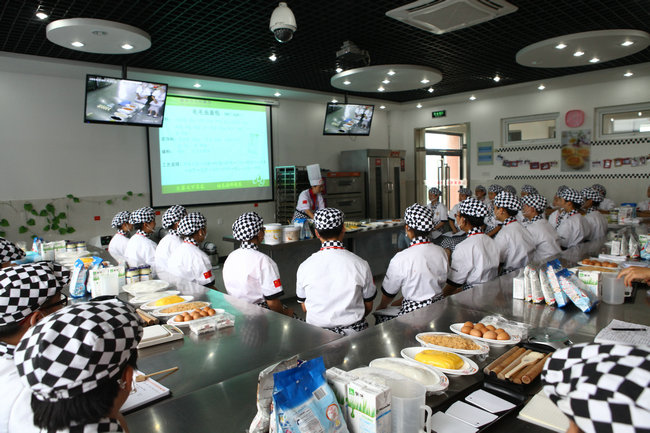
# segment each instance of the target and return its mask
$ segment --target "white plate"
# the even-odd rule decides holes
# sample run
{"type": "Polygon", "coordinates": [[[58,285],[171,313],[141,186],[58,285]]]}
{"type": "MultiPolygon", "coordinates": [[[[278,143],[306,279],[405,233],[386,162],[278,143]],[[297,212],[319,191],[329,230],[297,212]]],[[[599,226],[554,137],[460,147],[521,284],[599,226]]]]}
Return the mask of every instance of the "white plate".
{"type": "Polygon", "coordinates": [[[124,285],[122,289],[126,292],[135,296],[147,293],[155,292],[163,290],[169,287],[171,285],[167,282],[162,280],[148,280],[124,285]]]}
{"type": "Polygon", "coordinates": [[[489,345],[479,341],[471,340],[481,348],[473,350],[463,349],[458,349],[444,346],[440,346],[426,342],[420,337],[428,335],[449,336],[457,336],[453,333],[439,332],[424,332],[416,335],[416,339],[422,346],[439,350],[451,352],[458,354],[473,355],[481,354],[485,354],[489,353],[489,345]]]}
{"type": "MultiPolygon", "coordinates": [[[[204,319],[207,317],[203,317],[189,321],[179,322],[175,320],[175,316],[179,314],[180,313],[175,313],[175,315],[170,318],[167,322],[167,324],[177,326],[177,327],[188,326],[197,321],[201,321],[199,320],[204,319]]],[[[221,309],[215,309],[215,316],[206,316],[209,317],[214,317],[225,312],[225,310],[221,309]]]]}
{"type": "MultiPolygon", "coordinates": [[[[442,371],[443,373],[453,375],[472,375],[478,372],[478,367],[475,362],[460,354],[454,354],[461,358],[464,362],[463,366],[459,369],[454,370],[437,367],[434,367],[442,371]]],[[[426,350],[433,350],[427,347],[411,347],[402,349],[401,356],[404,358],[423,365],[428,365],[415,360],[415,356],[420,352],[426,350]]]]}
{"type": "MultiPolygon", "coordinates": [[[[432,366],[427,365],[400,358],[379,358],[370,362],[369,366],[375,368],[384,369],[402,374],[399,370],[403,365],[408,365],[410,367],[416,368],[427,376],[425,381],[417,381],[427,389],[427,392],[441,392],[446,390],[449,385],[449,380],[444,373],[432,366]],[[394,370],[389,366],[385,366],[386,363],[390,363],[394,366],[394,370]]],[[[415,380],[408,376],[410,379],[415,380]]]]}
{"type": "Polygon", "coordinates": [[[159,299],[166,296],[177,295],[180,293],[178,290],[165,290],[167,291],[146,293],[138,296],[133,297],[127,301],[132,304],[140,304],[147,303],[151,301],[159,299]]]}
{"type": "MultiPolygon", "coordinates": [[[[162,310],[170,307],[182,305],[189,302],[180,303],[168,306],[160,307],[152,311],[152,314],[159,317],[166,317],[175,316],[181,314],[185,311],[167,313],[163,313],[162,310]]],[[[207,306],[211,306],[210,302],[204,301],[189,301],[195,304],[195,302],[200,304],[200,306],[196,306],[187,311],[192,311],[195,309],[201,309],[207,306]]]]}
{"type": "Polygon", "coordinates": [[[455,323],[455,324],[450,325],[450,330],[459,335],[478,341],[494,345],[513,345],[519,343],[521,340],[521,336],[508,332],[511,337],[511,340],[495,340],[472,336],[461,332],[461,328],[463,327],[464,323],[455,323]]]}
{"type": "Polygon", "coordinates": [[[169,304],[162,306],[158,306],[154,305],[158,300],[171,295],[165,295],[163,296],[159,296],[154,300],[148,302],[139,307],[143,310],[154,310],[160,308],[164,308],[168,307],[185,302],[192,301],[195,297],[184,295],[179,297],[184,300],[178,302],[169,304]]]}

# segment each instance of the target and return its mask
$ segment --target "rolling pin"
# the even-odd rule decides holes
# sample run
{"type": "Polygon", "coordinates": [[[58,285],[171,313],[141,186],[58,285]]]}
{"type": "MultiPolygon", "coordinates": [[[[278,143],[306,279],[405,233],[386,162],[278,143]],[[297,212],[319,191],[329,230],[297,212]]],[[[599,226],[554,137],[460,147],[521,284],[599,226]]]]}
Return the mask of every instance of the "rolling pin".
{"type": "Polygon", "coordinates": [[[154,316],[147,313],[140,309],[136,309],[136,312],[140,317],[143,321],[146,327],[147,326],[154,325],[159,323],[159,320],[155,317],[154,316]]]}
{"type": "Polygon", "coordinates": [[[489,374],[492,369],[496,368],[499,364],[510,356],[514,353],[519,349],[517,346],[513,346],[512,348],[503,354],[483,369],[483,370],[485,374],[489,374]]]}
{"type": "Polygon", "coordinates": [[[497,377],[502,380],[506,380],[505,375],[506,374],[520,363],[523,357],[529,353],[533,351],[524,349],[524,352],[516,359],[508,365],[497,374],[497,377]]]}
{"type": "Polygon", "coordinates": [[[500,362],[496,367],[491,370],[494,374],[498,374],[514,361],[520,357],[527,350],[522,347],[518,347],[516,351],[507,358],[500,362]]]}
{"type": "Polygon", "coordinates": [[[521,379],[524,384],[530,384],[541,372],[547,359],[552,355],[549,353],[536,364],[535,363],[535,368],[531,369],[527,374],[523,375],[521,379]]]}
{"type": "Polygon", "coordinates": [[[518,372],[510,378],[511,381],[517,384],[522,384],[522,378],[524,375],[529,373],[538,363],[543,361],[545,360],[545,356],[527,366],[518,372]]]}

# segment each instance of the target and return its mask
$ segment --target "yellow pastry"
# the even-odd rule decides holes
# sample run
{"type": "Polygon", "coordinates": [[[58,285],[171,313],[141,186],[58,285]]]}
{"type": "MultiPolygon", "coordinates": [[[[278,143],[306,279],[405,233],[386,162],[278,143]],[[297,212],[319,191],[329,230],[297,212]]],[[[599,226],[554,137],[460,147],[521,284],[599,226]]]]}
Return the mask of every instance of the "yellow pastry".
{"type": "Polygon", "coordinates": [[[434,350],[423,350],[416,355],[414,359],[420,362],[440,368],[452,370],[461,369],[465,362],[457,355],[449,352],[438,351],[434,350]]]}

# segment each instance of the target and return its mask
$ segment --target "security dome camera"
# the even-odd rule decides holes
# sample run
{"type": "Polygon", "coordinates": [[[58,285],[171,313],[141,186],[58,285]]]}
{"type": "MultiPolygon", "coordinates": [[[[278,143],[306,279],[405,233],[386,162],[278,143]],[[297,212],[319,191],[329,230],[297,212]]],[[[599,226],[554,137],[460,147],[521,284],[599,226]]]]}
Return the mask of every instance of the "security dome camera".
{"type": "Polygon", "coordinates": [[[285,2],[280,2],[273,12],[270,21],[270,29],[274,34],[275,37],[278,42],[285,43],[291,40],[295,31],[296,31],[297,27],[294,15],[285,2]]]}

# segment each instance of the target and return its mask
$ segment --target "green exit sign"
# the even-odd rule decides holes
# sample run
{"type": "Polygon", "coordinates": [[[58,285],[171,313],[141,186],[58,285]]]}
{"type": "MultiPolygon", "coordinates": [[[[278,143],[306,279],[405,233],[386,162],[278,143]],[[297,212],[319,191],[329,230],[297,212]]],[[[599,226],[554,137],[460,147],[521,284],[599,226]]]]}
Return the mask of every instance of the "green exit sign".
{"type": "Polygon", "coordinates": [[[436,118],[445,117],[446,115],[446,110],[440,110],[436,111],[433,111],[432,114],[432,118],[436,118]]]}

